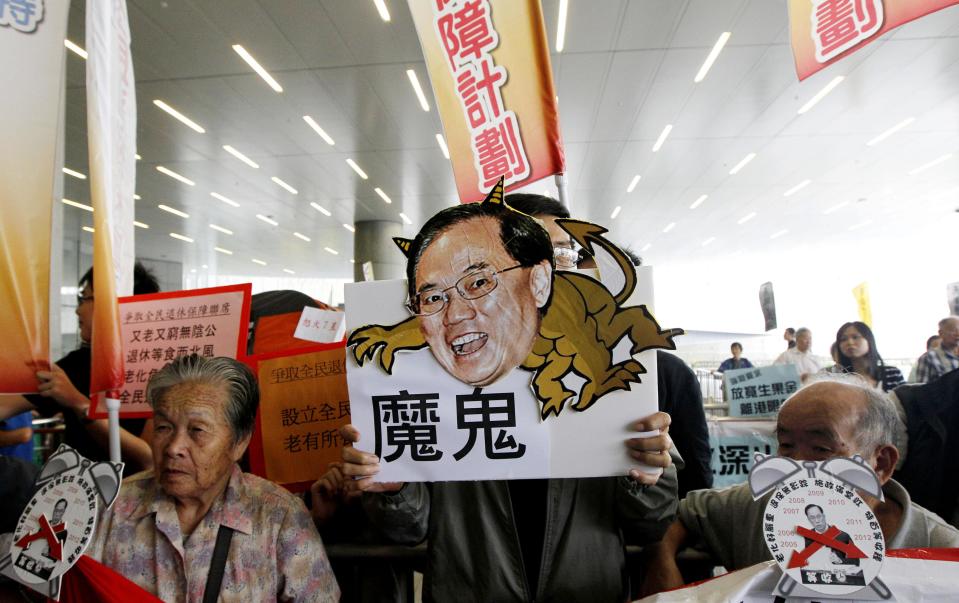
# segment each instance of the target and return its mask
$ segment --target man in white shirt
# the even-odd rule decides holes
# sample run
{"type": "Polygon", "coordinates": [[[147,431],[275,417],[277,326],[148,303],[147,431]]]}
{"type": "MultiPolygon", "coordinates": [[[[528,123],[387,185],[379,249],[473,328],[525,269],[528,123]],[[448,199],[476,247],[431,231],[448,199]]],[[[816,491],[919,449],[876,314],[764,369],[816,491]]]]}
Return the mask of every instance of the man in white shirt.
{"type": "Polygon", "coordinates": [[[818,372],[821,368],[818,362],[810,352],[812,338],[811,332],[808,328],[802,327],[796,331],[796,346],[788,349],[778,356],[774,363],[776,365],[792,364],[797,366],[801,379],[805,380],[808,375],[818,372]]]}

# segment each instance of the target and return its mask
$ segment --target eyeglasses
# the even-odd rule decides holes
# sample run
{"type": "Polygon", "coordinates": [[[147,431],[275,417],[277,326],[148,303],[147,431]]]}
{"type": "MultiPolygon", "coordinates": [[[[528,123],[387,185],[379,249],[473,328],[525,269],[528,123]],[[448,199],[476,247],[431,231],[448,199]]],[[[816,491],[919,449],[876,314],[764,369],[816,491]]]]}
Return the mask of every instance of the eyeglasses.
{"type": "Polygon", "coordinates": [[[579,254],[577,250],[570,247],[558,246],[553,248],[554,258],[555,265],[557,269],[571,269],[576,268],[579,257],[579,254]]]}
{"type": "Polygon", "coordinates": [[[77,306],[81,305],[86,302],[95,300],[93,295],[84,296],[81,292],[81,294],[77,294],[77,306]]]}
{"type": "Polygon", "coordinates": [[[496,271],[485,269],[468,274],[457,281],[454,286],[438,290],[429,290],[418,293],[407,305],[408,309],[414,314],[420,316],[428,316],[442,311],[450,301],[449,291],[455,289],[464,300],[475,300],[490,294],[498,285],[497,275],[525,266],[517,265],[496,271]]]}

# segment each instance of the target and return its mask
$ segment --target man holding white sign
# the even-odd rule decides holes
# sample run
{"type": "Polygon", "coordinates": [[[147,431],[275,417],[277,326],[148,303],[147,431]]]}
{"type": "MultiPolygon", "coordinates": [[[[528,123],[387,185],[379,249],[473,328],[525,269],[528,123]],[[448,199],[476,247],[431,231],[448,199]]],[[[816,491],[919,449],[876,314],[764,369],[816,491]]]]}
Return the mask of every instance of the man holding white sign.
{"type": "MultiPolygon", "coordinates": [[[[347,487],[368,493],[362,499],[369,516],[384,534],[398,542],[414,544],[429,536],[429,565],[424,598],[428,600],[624,600],[628,594],[621,532],[635,532],[647,542],[658,539],[676,511],[676,482],[670,454],[669,415],[657,413],[619,429],[647,433],[652,437],[624,437],[627,452],[636,463],[665,469],[661,477],[632,468],[626,476],[583,479],[385,483],[374,481],[381,468],[379,456],[349,446],[343,449],[343,474],[354,479],[347,487]]],[[[414,241],[400,243],[408,257],[410,308],[417,320],[406,326],[364,328],[402,339],[398,349],[429,347],[438,364],[459,381],[478,388],[497,382],[524,362],[537,344],[546,311],[558,294],[552,289],[553,249],[547,232],[531,218],[500,204],[482,203],[449,208],[429,221],[414,241]]],[[[360,442],[360,432],[351,425],[340,429],[345,442],[360,442]]],[[[439,457],[432,447],[419,449],[426,462],[439,457]]],[[[362,441],[370,448],[373,433],[362,441]]],[[[360,403],[353,400],[354,420],[360,403]]]]}

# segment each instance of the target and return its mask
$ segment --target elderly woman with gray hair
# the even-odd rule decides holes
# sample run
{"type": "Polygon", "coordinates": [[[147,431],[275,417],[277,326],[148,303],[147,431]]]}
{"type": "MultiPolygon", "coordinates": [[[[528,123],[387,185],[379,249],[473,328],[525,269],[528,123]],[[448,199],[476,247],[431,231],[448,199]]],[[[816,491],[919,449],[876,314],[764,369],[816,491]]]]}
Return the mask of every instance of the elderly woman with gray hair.
{"type": "Polygon", "coordinates": [[[115,503],[101,518],[88,554],[166,601],[336,601],[340,593],[322,543],[311,518],[300,500],[273,483],[242,472],[237,464],[250,442],[259,398],[255,377],[241,362],[227,358],[205,358],[194,355],[182,357],[164,367],[149,380],[146,396],[154,411],[153,469],[127,478],[115,503]]]}

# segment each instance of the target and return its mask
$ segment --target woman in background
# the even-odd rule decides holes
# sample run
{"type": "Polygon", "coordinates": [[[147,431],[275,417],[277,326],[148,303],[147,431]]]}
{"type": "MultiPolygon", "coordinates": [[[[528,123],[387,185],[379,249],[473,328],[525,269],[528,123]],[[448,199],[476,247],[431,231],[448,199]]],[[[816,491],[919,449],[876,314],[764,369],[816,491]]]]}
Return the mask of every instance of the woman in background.
{"type": "Polygon", "coordinates": [[[884,363],[878,351],[873,333],[865,323],[858,321],[845,323],[837,332],[838,357],[837,364],[844,372],[857,374],[864,378],[874,387],[883,391],[890,391],[905,381],[898,368],[884,363]]]}

